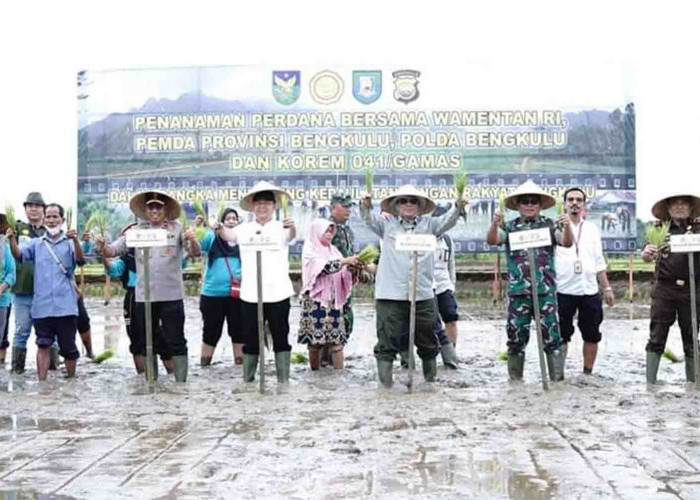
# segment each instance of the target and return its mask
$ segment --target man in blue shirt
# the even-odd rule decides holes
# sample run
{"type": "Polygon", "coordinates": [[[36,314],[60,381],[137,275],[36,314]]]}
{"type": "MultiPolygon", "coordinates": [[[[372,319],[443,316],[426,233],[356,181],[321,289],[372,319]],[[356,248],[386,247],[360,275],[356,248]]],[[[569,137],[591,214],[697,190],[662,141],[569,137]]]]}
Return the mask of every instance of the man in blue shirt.
{"type": "Polygon", "coordinates": [[[37,373],[40,381],[46,380],[50,359],[49,348],[57,337],[61,354],[64,358],[68,377],[74,377],[79,353],[75,343],[78,313],[76,288],[73,279],[75,267],[84,263],[82,249],[75,229],[64,233],[61,227],[64,221],[64,210],[59,204],[48,204],[45,211],[45,220],[46,234],[39,238],[34,238],[21,247],[21,262],[34,262],[34,293],[31,310],[37,339],[37,373]]]}

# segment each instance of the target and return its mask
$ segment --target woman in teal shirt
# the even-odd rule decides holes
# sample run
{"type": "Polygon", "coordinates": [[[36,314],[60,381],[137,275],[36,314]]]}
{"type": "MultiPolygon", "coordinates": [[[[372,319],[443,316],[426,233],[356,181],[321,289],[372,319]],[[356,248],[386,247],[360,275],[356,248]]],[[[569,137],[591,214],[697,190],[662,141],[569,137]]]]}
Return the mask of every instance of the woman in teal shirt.
{"type": "MultiPolygon", "coordinates": [[[[8,226],[6,218],[4,214],[0,214],[0,336],[3,343],[5,340],[4,335],[9,309],[12,303],[12,295],[10,289],[14,285],[16,277],[16,271],[15,260],[11,253],[11,248],[4,237],[4,233],[8,226]]],[[[5,359],[5,350],[7,346],[2,346],[0,356],[3,366],[5,359]]]]}
{"type": "Polygon", "coordinates": [[[221,336],[225,319],[233,345],[235,364],[242,364],[242,346],[244,341],[240,309],[240,299],[235,293],[240,290],[241,266],[238,245],[231,245],[217,234],[221,225],[231,228],[238,224],[238,214],[233,208],[227,208],[223,213],[219,224],[203,236],[200,241],[201,251],[206,257],[200,302],[200,309],[203,320],[203,338],[201,354],[201,366],[210,365],[217,344],[221,336]]]}

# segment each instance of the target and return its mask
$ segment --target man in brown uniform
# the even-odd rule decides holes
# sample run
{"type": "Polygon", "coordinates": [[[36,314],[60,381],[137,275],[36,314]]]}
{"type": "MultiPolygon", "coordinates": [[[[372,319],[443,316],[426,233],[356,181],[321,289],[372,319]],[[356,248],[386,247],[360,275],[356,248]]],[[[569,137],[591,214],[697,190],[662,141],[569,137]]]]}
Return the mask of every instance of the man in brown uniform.
{"type": "MultiPolygon", "coordinates": [[[[646,347],[647,355],[646,373],[647,383],[652,384],[656,383],[659,365],[671,325],[677,320],[680,328],[684,347],[686,378],[688,382],[694,382],[693,360],[693,342],[696,332],[692,331],[688,257],[686,253],[671,253],[667,242],[660,247],[647,243],[642,250],[642,258],[646,263],[655,260],[655,277],[652,293],[652,303],[650,317],[650,336],[646,347]]],[[[692,195],[676,195],[659,200],[652,208],[652,214],[661,222],[670,222],[669,235],[675,235],[689,233],[700,233],[700,218],[692,219],[700,215],[700,198],[692,195]]],[[[700,283],[700,255],[695,254],[696,288],[700,283]]]]}

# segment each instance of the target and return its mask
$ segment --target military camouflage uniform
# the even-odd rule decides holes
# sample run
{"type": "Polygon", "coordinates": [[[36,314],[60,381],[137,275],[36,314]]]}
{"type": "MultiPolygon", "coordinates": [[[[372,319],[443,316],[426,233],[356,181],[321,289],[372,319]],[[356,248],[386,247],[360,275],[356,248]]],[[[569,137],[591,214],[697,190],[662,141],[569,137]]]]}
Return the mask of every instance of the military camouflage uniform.
{"type": "Polygon", "coordinates": [[[508,277],[508,304],[507,315],[508,355],[523,353],[529,340],[530,324],[534,315],[530,276],[530,267],[527,249],[511,251],[507,237],[508,233],[548,227],[551,231],[553,245],[531,249],[535,255],[537,288],[540,310],[544,350],[549,353],[559,350],[561,342],[557,315],[556,286],[556,278],[554,262],[554,242],[558,239],[553,220],[539,215],[536,219],[529,221],[520,217],[506,223],[505,231],[501,231],[501,240],[506,240],[506,246],[508,277]]]}
{"type": "MultiPolygon", "coordinates": [[[[354,233],[347,223],[337,222],[331,216],[330,219],[336,226],[336,233],[333,238],[332,243],[340,252],[344,258],[354,255],[354,233]]],[[[346,343],[352,332],[354,321],[354,315],[352,307],[352,295],[350,295],[347,300],[344,310],[345,328],[346,334],[344,338],[346,343]]]]}

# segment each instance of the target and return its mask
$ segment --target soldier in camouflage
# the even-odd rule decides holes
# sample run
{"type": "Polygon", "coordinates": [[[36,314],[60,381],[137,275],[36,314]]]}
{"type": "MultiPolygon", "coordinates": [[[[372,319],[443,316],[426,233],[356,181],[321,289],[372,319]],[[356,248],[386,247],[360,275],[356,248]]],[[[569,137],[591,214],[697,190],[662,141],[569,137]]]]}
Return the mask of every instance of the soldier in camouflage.
{"type": "Polygon", "coordinates": [[[521,380],[523,376],[524,360],[524,350],[529,340],[530,324],[534,316],[530,265],[527,250],[511,250],[508,235],[515,232],[544,228],[549,228],[553,244],[532,249],[535,255],[535,285],[539,300],[543,341],[550,378],[554,381],[563,380],[563,357],[560,350],[560,337],[557,313],[556,288],[556,275],[554,263],[554,243],[569,247],[573,242],[568,216],[562,214],[556,222],[540,214],[541,210],[555,206],[555,200],[531,181],[527,181],[506,198],[506,207],[512,210],[518,210],[519,217],[504,223],[504,214],[496,211],[486,237],[486,242],[492,245],[506,243],[508,278],[507,341],[508,351],[508,372],[511,380],[521,380]]]}
{"type": "MultiPolygon", "coordinates": [[[[700,233],[700,198],[692,195],[676,195],[659,200],[652,208],[652,214],[660,221],[656,223],[670,222],[666,243],[659,247],[647,242],[643,247],[642,258],[645,262],[655,261],[654,284],[652,290],[652,302],[650,314],[650,334],[646,349],[646,375],[647,383],[652,384],[656,383],[659,366],[671,326],[677,319],[681,333],[684,350],[686,381],[695,382],[693,359],[693,340],[697,332],[692,332],[692,323],[689,278],[689,261],[686,253],[671,253],[668,244],[668,236],[691,233],[700,233]]],[[[696,289],[700,288],[700,254],[694,253],[696,289]]]]}

